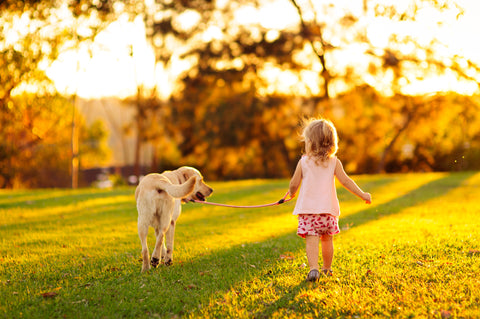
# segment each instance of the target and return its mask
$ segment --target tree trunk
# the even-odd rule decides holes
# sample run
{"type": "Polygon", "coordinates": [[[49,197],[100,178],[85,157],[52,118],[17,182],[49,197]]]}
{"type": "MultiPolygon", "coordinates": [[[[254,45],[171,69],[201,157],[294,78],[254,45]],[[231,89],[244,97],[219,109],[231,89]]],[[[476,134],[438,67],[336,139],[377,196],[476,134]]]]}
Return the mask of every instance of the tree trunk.
{"type": "Polygon", "coordinates": [[[71,143],[71,156],[72,154],[71,163],[71,188],[74,189],[78,188],[78,182],[79,160],[79,156],[78,151],[79,145],[79,135],[77,121],[77,114],[76,110],[77,106],[77,101],[78,99],[76,93],[73,98],[72,122],[71,143]]]}
{"type": "Polygon", "coordinates": [[[383,151],[380,161],[378,164],[377,168],[376,173],[385,173],[385,164],[387,155],[388,155],[398,139],[401,135],[408,127],[412,121],[413,120],[413,116],[411,112],[407,113],[407,118],[405,122],[402,127],[398,130],[393,138],[383,151]]]}
{"type": "Polygon", "coordinates": [[[303,17],[302,11],[300,7],[295,0],[291,0],[292,4],[294,5],[297,10],[300,20],[301,24],[302,32],[306,37],[309,42],[312,49],[315,54],[319,60],[322,66],[322,70],[321,75],[324,80],[323,87],[324,91],[323,94],[322,99],[330,99],[329,87],[331,76],[329,71],[326,65],[325,54],[327,47],[325,44],[321,28],[317,25],[310,27],[308,27],[303,17]],[[321,50],[319,50],[314,46],[313,36],[316,36],[320,42],[321,46],[321,50]]]}
{"type": "Polygon", "coordinates": [[[134,167],[134,174],[137,178],[137,181],[140,176],[141,172],[140,171],[140,157],[142,141],[142,140],[143,119],[141,115],[142,114],[138,114],[137,123],[137,137],[135,146],[134,167]]]}

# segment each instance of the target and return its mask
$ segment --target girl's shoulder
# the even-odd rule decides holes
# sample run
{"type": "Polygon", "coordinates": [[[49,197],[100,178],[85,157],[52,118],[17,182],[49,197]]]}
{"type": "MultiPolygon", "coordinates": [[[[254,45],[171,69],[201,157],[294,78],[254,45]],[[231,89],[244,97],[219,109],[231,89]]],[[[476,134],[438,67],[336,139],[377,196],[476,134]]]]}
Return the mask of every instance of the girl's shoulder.
{"type": "Polygon", "coordinates": [[[329,167],[332,165],[336,165],[336,164],[338,160],[336,156],[335,155],[330,157],[326,160],[325,161],[321,161],[318,159],[314,157],[306,155],[302,155],[300,162],[307,163],[317,166],[329,167]]]}
{"type": "Polygon", "coordinates": [[[333,155],[331,158],[331,162],[335,164],[333,165],[337,165],[337,163],[340,163],[341,165],[341,162],[339,158],[337,156],[333,155]]]}
{"type": "Polygon", "coordinates": [[[334,169],[336,166],[338,161],[339,161],[337,157],[334,155],[330,157],[329,160],[329,165],[331,165],[334,169]]]}
{"type": "Polygon", "coordinates": [[[305,155],[302,155],[299,161],[301,162],[305,162],[305,161],[309,160],[310,157],[308,155],[304,154],[305,155]]]}

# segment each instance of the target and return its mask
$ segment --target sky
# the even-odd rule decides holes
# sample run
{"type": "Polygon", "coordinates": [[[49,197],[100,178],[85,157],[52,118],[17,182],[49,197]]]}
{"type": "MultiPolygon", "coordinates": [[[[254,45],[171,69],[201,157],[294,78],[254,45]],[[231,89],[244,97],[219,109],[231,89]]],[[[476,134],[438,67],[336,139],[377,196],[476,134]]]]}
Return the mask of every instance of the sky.
{"type": "MultiPolygon", "coordinates": [[[[147,43],[142,18],[130,22],[125,15],[114,22],[98,36],[93,49],[82,48],[78,51],[65,52],[48,68],[47,73],[54,81],[59,92],[71,94],[76,93],[83,98],[99,98],[113,96],[123,98],[135,94],[137,84],[143,83],[147,86],[152,86],[157,82],[160,93],[163,97],[168,97],[172,89],[172,84],[177,76],[189,66],[178,58],[172,60],[172,69],[167,72],[160,66],[155,66],[154,57],[147,43]],[[132,46],[134,54],[130,55],[132,46]]],[[[452,52],[468,57],[480,63],[480,43],[477,39],[480,28],[480,0],[460,0],[460,5],[466,10],[459,18],[453,17],[451,26],[437,27],[435,13],[425,10],[420,12],[418,18],[421,24],[410,27],[421,29],[421,33],[417,32],[420,39],[430,33],[436,33],[452,52]]],[[[251,23],[259,20],[264,27],[271,29],[273,37],[276,29],[280,29],[288,25],[295,25],[298,21],[298,16],[288,0],[278,0],[267,3],[259,9],[246,7],[236,12],[235,19],[242,23],[251,23]]],[[[452,89],[469,95],[478,88],[474,85],[469,87],[457,82],[454,77],[447,78],[437,79],[407,88],[406,93],[414,94],[423,92],[427,93],[452,89]]],[[[386,43],[390,31],[401,31],[387,20],[373,19],[364,22],[369,25],[367,29],[374,45],[381,47],[386,43]]],[[[270,76],[274,78],[282,77],[288,87],[294,85],[296,78],[288,74],[281,74],[273,69],[270,76]]],[[[337,0],[336,4],[347,3],[352,11],[361,10],[363,1],[337,0]]],[[[192,22],[196,19],[191,14],[184,20],[192,22]]],[[[214,37],[217,31],[213,28],[208,35],[214,37]]],[[[356,52],[343,52],[347,55],[356,52]]],[[[402,28],[409,28],[403,23],[402,28]]],[[[341,64],[341,55],[338,60],[341,64]]]]}

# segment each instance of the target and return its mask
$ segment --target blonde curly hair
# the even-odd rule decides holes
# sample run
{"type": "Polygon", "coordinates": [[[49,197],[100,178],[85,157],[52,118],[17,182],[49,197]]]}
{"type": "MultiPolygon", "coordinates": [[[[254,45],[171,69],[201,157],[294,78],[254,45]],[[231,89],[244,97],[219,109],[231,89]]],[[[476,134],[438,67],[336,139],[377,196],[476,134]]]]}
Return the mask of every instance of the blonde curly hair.
{"type": "Polygon", "coordinates": [[[314,159],[317,165],[325,163],[331,157],[335,155],[338,149],[338,136],[335,127],[331,121],[324,119],[319,119],[313,118],[304,122],[302,136],[302,138],[305,143],[305,151],[306,155],[314,159]]]}

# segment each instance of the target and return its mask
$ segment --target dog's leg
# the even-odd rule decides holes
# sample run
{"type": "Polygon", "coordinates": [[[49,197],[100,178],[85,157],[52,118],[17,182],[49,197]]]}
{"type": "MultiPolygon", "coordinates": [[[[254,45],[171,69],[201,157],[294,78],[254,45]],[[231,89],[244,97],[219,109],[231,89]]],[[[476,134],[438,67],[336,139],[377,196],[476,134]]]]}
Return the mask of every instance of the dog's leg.
{"type": "Polygon", "coordinates": [[[159,229],[155,229],[156,239],[155,247],[151,258],[151,265],[156,268],[159,264],[162,259],[164,259],[164,253],[162,256],[162,254],[164,247],[164,238],[166,229],[164,228],[160,229],[159,227],[159,229]]]}
{"type": "Polygon", "coordinates": [[[159,228],[155,228],[156,242],[154,250],[152,254],[151,261],[151,263],[152,267],[156,268],[159,264],[162,258],[162,250],[163,244],[164,232],[159,228]]]}
{"type": "Polygon", "coordinates": [[[161,253],[161,261],[164,262],[165,262],[165,259],[167,250],[165,246],[165,240],[162,246],[161,253]]]}
{"type": "Polygon", "coordinates": [[[149,253],[147,244],[148,226],[143,226],[145,225],[138,224],[138,234],[141,242],[142,250],[142,272],[148,271],[150,269],[149,260],[149,253]]]}
{"type": "Polygon", "coordinates": [[[174,236],[175,230],[175,225],[176,221],[172,220],[169,228],[166,233],[166,254],[164,258],[165,265],[172,265],[173,261],[174,236]]]}
{"type": "Polygon", "coordinates": [[[172,211],[174,207],[174,200],[172,199],[170,200],[164,200],[161,207],[157,212],[157,216],[159,216],[158,220],[159,224],[155,227],[156,241],[154,250],[152,254],[152,259],[151,261],[152,265],[156,267],[160,261],[162,257],[162,252],[164,244],[164,237],[169,227],[169,223],[172,215],[172,211]]]}
{"type": "Polygon", "coordinates": [[[166,233],[166,255],[164,255],[164,261],[166,265],[171,265],[173,262],[174,239],[175,231],[176,221],[179,217],[181,213],[181,201],[176,199],[173,209],[172,219],[171,219],[169,228],[166,233]]]}

